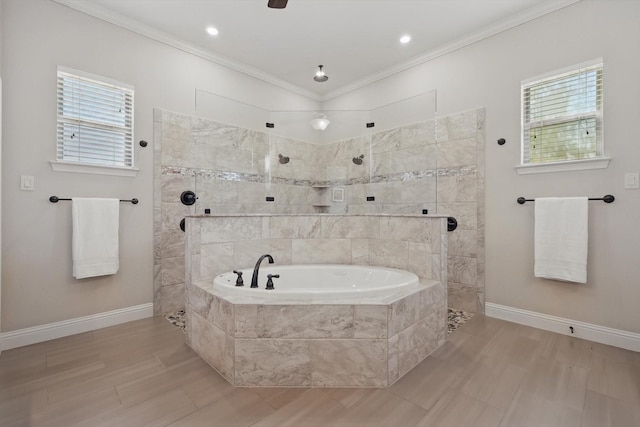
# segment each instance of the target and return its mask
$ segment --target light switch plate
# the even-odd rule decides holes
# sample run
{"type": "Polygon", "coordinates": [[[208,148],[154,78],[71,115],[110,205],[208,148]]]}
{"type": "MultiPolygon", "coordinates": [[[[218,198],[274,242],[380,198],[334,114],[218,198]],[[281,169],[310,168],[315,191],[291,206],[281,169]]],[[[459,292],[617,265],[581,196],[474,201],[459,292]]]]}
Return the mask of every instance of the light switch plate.
{"type": "Polygon", "coordinates": [[[625,183],[624,188],[627,189],[638,189],[640,186],[640,174],[637,172],[633,173],[625,173],[625,183]]]}
{"type": "Polygon", "coordinates": [[[35,181],[34,176],[23,176],[25,175],[21,176],[20,190],[25,191],[34,191],[35,187],[35,181]]]}

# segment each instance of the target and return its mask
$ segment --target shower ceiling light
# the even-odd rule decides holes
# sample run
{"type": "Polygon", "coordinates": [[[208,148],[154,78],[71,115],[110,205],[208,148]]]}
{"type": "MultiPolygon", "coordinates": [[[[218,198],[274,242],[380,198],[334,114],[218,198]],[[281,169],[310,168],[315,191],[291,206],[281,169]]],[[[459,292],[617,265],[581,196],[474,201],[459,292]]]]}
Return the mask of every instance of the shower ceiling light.
{"type": "Polygon", "coordinates": [[[410,42],[411,40],[411,36],[409,35],[403,35],[400,39],[400,43],[402,44],[406,44],[410,42]]]}
{"type": "Polygon", "coordinates": [[[317,82],[325,82],[329,79],[328,78],[323,70],[323,65],[319,65],[314,77],[312,78],[317,82]]]}
{"type": "Polygon", "coordinates": [[[326,117],[326,116],[322,114],[315,118],[310,121],[310,123],[314,130],[319,131],[323,131],[327,128],[330,123],[330,122],[326,117]]]}
{"type": "Polygon", "coordinates": [[[210,26],[206,28],[206,31],[209,35],[213,36],[217,36],[219,33],[218,29],[212,26],[210,26]]]}

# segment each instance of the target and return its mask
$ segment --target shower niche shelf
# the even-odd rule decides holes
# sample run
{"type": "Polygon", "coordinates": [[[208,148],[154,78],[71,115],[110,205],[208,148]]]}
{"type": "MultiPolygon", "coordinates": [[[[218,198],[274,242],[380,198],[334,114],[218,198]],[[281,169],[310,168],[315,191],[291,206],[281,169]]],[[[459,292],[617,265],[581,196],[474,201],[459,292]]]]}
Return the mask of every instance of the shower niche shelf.
{"type": "Polygon", "coordinates": [[[327,212],[331,205],[329,202],[330,193],[326,191],[331,186],[327,185],[317,184],[319,185],[312,185],[311,188],[316,192],[315,198],[316,202],[311,205],[317,211],[323,213],[327,212]]]}

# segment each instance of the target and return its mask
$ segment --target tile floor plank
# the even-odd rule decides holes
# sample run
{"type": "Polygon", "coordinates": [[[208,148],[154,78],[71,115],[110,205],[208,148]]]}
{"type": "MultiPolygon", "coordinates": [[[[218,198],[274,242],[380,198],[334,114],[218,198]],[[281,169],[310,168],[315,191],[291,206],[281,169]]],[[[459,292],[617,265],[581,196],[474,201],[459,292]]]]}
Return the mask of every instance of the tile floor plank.
{"type": "Polygon", "coordinates": [[[392,386],[384,389],[234,388],[185,345],[183,334],[162,317],[155,317],[3,352],[0,356],[0,426],[5,427],[89,427],[128,426],[186,427],[209,426],[287,426],[448,427],[636,427],[640,425],[640,353],[630,351],[477,315],[447,337],[447,343],[392,386]]]}

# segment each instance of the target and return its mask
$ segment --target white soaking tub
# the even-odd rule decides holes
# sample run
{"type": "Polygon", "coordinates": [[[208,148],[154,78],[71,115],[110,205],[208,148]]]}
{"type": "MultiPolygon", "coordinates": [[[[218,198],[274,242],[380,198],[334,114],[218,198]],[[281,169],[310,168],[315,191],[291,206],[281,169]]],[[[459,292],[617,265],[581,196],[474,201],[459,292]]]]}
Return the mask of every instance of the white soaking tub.
{"type": "Polygon", "coordinates": [[[419,285],[419,278],[413,273],[398,269],[368,266],[320,264],[300,265],[272,265],[264,263],[259,269],[258,288],[250,288],[253,269],[241,269],[244,286],[236,286],[237,275],[231,271],[214,277],[213,289],[214,293],[237,299],[259,299],[267,303],[278,302],[310,304],[351,304],[355,301],[378,299],[384,300],[416,289],[419,285]],[[274,289],[266,290],[267,274],[280,276],[273,279],[274,289]]]}

